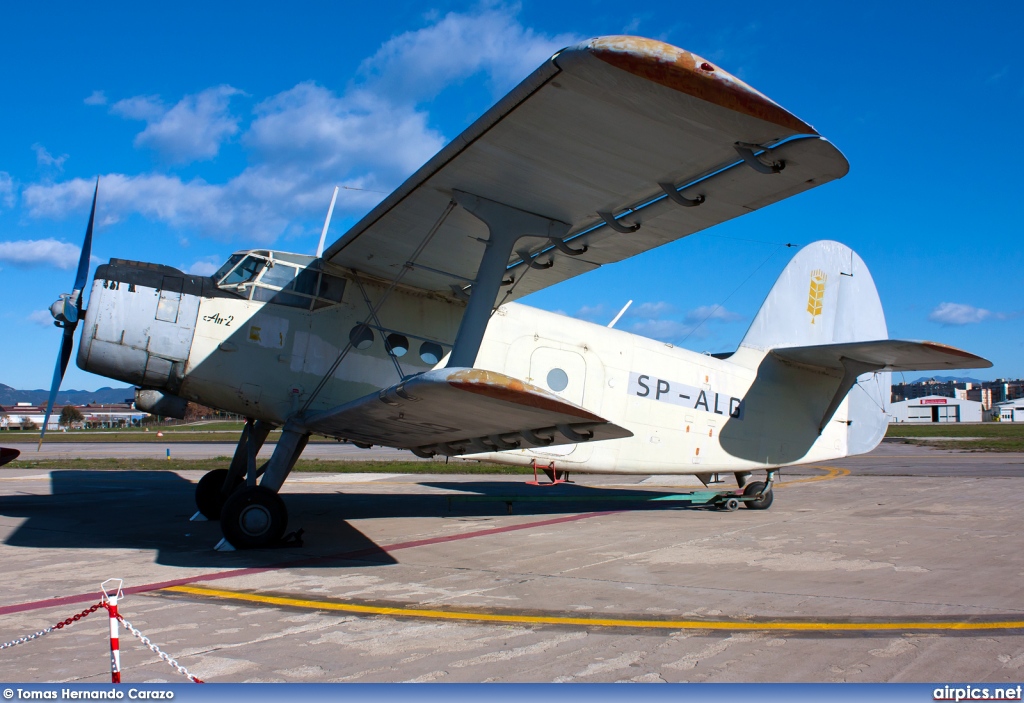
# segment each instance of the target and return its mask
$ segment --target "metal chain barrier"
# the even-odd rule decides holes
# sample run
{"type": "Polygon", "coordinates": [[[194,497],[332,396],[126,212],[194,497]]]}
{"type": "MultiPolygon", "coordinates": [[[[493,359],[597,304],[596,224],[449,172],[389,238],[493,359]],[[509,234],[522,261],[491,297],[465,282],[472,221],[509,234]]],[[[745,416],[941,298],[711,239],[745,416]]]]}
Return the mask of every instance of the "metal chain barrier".
{"type": "Polygon", "coordinates": [[[5,649],[37,639],[56,630],[60,630],[77,622],[102,607],[106,605],[101,601],[87,609],[52,626],[12,641],[0,644],[0,650],[5,649]]]}
{"type": "Polygon", "coordinates": [[[189,672],[185,667],[181,666],[178,662],[162,651],[127,620],[119,615],[117,617],[118,621],[147,647],[180,673],[196,683],[205,683],[203,681],[189,672]]]}

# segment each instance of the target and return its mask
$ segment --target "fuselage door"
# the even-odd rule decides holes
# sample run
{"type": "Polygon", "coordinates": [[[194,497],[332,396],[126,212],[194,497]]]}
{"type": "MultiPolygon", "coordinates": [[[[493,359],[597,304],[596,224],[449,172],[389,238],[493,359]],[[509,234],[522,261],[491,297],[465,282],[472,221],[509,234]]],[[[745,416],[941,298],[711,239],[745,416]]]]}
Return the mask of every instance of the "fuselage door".
{"type": "MultiPolygon", "coordinates": [[[[531,383],[554,393],[567,400],[580,406],[584,406],[587,366],[584,357],[577,353],[544,346],[535,348],[531,356],[529,377],[531,383]]],[[[575,451],[578,445],[568,444],[542,449],[530,450],[539,456],[567,456],[575,451]]]]}

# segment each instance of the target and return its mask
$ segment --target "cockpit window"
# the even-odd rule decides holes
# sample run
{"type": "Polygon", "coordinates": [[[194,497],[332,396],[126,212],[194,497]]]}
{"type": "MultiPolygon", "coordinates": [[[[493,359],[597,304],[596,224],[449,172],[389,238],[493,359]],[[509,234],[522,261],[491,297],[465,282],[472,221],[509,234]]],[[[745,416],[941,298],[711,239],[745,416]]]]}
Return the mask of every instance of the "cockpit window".
{"type": "Polygon", "coordinates": [[[250,255],[245,257],[218,285],[225,286],[236,285],[254,280],[266,264],[266,260],[261,258],[250,255]]]}
{"type": "Polygon", "coordinates": [[[213,280],[219,283],[224,276],[245,256],[237,253],[232,255],[226,263],[212,276],[213,280]]]}

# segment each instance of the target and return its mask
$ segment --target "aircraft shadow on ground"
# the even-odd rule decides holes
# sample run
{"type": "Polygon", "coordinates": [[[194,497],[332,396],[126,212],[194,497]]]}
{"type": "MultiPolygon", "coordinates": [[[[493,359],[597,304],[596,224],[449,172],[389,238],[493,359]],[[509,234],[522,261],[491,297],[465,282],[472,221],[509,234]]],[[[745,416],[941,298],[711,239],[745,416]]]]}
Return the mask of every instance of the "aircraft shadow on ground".
{"type": "MultiPolygon", "coordinates": [[[[305,547],[221,553],[211,548],[222,537],[218,522],[188,522],[194,511],[195,484],[170,471],[57,471],[51,473],[51,494],[22,494],[0,496],[0,515],[25,520],[5,541],[7,546],[40,549],[109,549],[154,550],[158,565],[229,568],[266,566],[313,558],[305,567],[334,568],[372,563],[386,565],[398,562],[347,520],[352,519],[410,517],[466,518],[504,515],[507,511],[503,497],[546,497],[554,500],[516,502],[516,515],[543,515],[629,508],[680,508],[680,503],[641,504],[629,499],[639,491],[589,487],[565,484],[544,488],[524,485],[523,476],[505,481],[460,482],[426,481],[423,486],[458,491],[454,494],[422,493],[386,494],[366,492],[355,484],[339,484],[340,493],[287,493],[284,497],[290,516],[288,530],[304,529],[305,547]],[[622,500],[587,500],[594,495],[622,500]],[[487,496],[494,500],[477,500],[476,496],[487,496]]],[[[670,494],[645,490],[652,496],[670,494]]]]}

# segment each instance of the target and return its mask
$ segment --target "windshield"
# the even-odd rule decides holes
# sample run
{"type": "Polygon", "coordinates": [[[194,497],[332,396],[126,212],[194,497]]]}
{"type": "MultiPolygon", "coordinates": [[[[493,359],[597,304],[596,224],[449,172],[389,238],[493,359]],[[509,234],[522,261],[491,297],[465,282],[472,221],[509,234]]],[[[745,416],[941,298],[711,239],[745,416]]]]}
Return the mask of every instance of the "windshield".
{"type": "Polygon", "coordinates": [[[219,283],[222,278],[244,257],[244,254],[237,253],[232,255],[226,263],[212,276],[213,280],[219,283]]]}
{"type": "Polygon", "coordinates": [[[236,285],[250,281],[256,278],[266,263],[266,259],[249,255],[244,258],[220,283],[221,286],[230,285],[236,285]]]}

